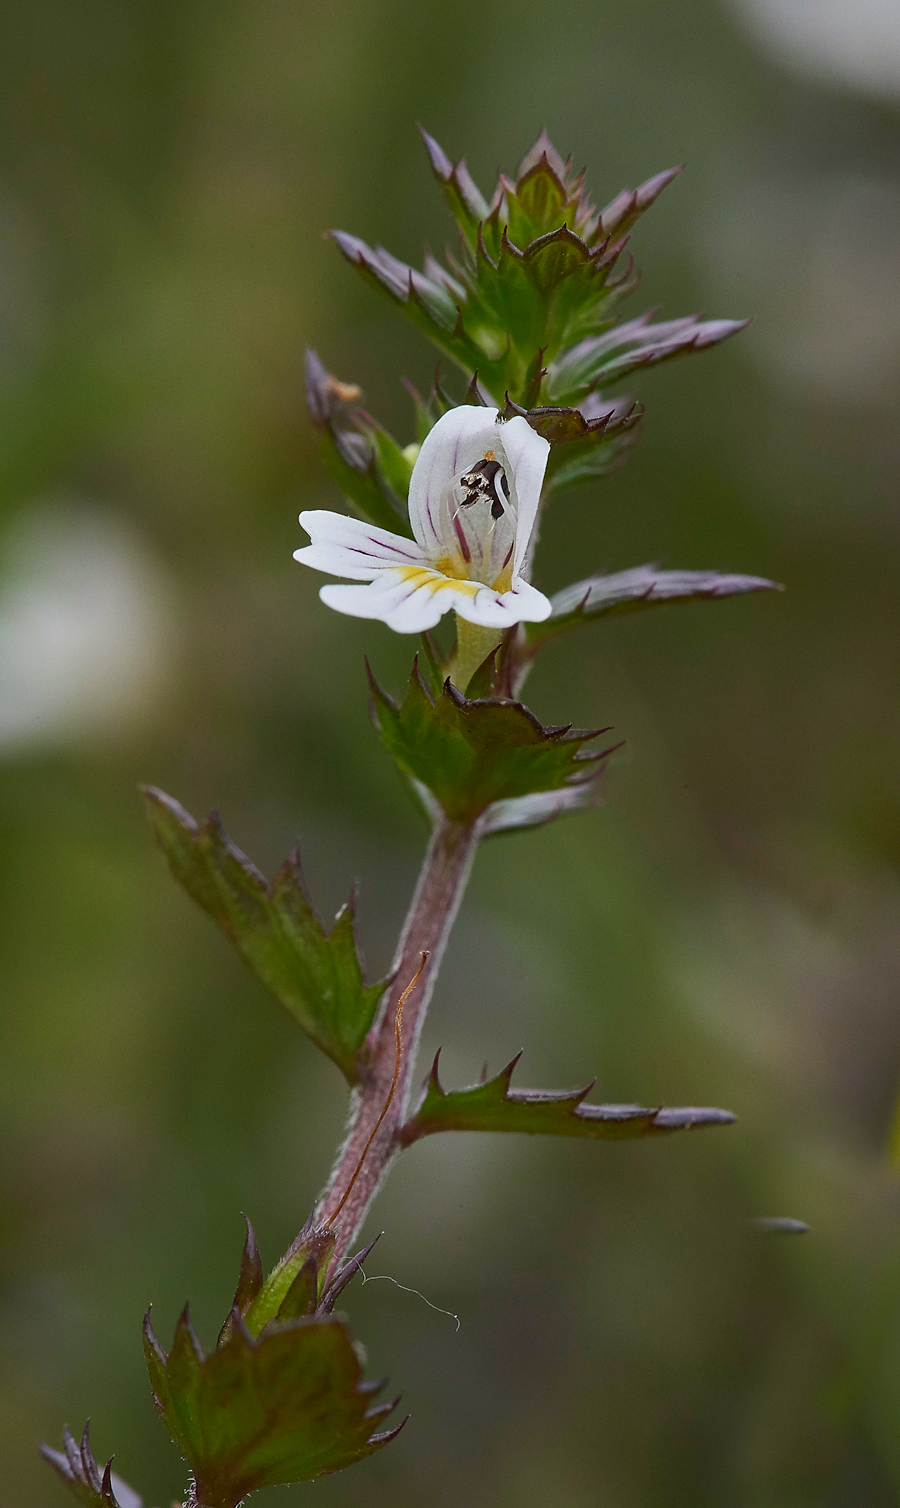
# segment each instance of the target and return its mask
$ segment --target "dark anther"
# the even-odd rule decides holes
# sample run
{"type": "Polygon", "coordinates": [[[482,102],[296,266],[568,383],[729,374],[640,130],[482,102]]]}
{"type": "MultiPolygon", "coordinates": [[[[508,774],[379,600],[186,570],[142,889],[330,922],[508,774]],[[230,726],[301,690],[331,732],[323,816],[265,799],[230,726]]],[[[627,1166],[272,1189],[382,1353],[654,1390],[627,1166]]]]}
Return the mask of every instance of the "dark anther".
{"type": "Polygon", "coordinates": [[[506,501],[510,496],[508,480],[501,464],[495,460],[485,458],[474,465],[469,472],[460,477],[460,482],[467,494],[461,506],[470,506],[482,498],[491,503],[491,515],[496,520],[500,519],[504,512],[504,503],[498,491],[498,480],[506,501]]]}

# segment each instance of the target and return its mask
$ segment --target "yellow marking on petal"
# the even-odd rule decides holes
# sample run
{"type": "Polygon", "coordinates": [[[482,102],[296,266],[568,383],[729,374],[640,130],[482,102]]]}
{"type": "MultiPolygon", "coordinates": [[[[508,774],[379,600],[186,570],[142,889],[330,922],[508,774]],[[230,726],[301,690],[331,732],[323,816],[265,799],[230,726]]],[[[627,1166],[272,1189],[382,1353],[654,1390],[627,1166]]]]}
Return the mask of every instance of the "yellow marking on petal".
{"type": "Polygon", "coordinates": [[[454,581],[464,582],[470,579],[466,566],[460,555],[446,555],[435,561],[433,569],[438,573],[449,578],[454,581]]]}
{"type": "Polygon", "coordinates": [[[486,449],[483,455],[483,459],[487,461],[493,461],[495,458],[495,449],[486,449]]]}
{"type": "Polygon", "coordinates": [[[452,576],[440,569],[446,562],[440,561],[436,569],[418,566],[400,566],[391,568],[401,581],[412,584],[415,590],[424,587],[430,590],[432,594],[448,589],[453,589],[473,598],[482,588],[481,584],[452,576]]]}
{"type": "Polygon", "coordinates": [[[504,593],[511,589],[512,581],[512,565],[510,561],[501,571],[491,586],[491,590],[500,593],[504,593]]]}

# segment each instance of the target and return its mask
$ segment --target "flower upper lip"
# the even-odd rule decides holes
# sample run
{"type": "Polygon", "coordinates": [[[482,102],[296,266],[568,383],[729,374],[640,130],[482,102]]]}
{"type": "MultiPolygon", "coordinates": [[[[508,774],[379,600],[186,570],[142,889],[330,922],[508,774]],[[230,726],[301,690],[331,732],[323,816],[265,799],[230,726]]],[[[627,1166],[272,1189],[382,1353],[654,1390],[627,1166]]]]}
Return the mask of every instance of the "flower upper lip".
{"type": "Polygon", "coordinates": [[[296,559],[317,569],[368,584],[363,586],[327,585],[319,593],[326,604],[351,615],[378,618],[400,632],[417,632],[433,626],[451,608],[470,622],[501,629],[520,621],[540,621],[550,614],[550,601],[527,581],[529,554],[550,445],[519,416],[503,423],[496,408],[463,406],[449,410],[434,426],[423,443],[412,472],[409,490],[409,513],[414,541],[349,517],[320,510],[302,513],[299,520],[311,537],[311,545],[295,552],[296,559]]]}

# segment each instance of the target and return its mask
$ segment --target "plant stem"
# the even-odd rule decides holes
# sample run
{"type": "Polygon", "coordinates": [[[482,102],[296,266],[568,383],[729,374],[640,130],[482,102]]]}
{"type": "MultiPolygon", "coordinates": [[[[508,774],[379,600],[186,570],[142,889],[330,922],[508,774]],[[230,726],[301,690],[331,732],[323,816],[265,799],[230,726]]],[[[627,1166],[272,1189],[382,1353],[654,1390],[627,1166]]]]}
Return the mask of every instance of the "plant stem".
{"type": "Polygon", "coordinates": [[[445,948],[466,885],[481,833],[481,822],[462,823],[438,816],[394,958],[394,977],[381,1002],[379,1012],[367,1039],[367,1059],[360,1084],[353,1090],[347,1134],[313,1220],[318,1229],[329,1228],[335,1236],[334,1261],[338,1261],[357,1234],[389,1166],[401,1148],[396,1135],[405,1119],[420,1035],[445,948]],[[398,1065],[396,1025],[399,1000],[420,968],[420,976],[403,1009],[400,1057],[396,1088],[388,1111],[366,1151],[367,1145],[385,1106],[398,1065]]]}
{"type": "Polygon", "coordinates": [[[457,615],[457,643],[455,652],[449,667],[450,678],[460,691],[465,692],[474,674],[492,651],[498,647],[502,637],[502,631],[472,624],[457,615]]]}

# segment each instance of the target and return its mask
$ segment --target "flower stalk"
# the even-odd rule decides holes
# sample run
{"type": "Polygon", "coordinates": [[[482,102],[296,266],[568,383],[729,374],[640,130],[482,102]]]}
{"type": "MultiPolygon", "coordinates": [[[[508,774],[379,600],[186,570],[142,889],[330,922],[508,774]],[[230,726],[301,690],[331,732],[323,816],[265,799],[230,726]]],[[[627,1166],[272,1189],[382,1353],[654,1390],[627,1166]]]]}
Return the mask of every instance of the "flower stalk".
{"type": "Polygon", "coordinates": [[[453,684],[463,691],[467,689],[475,673],[493,651],[500,645],[503,635],[500,631],[469,623],[458,617],[456,645],[452,659],[447,668],[447,673],[453,684]]]}

